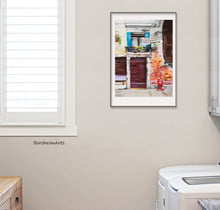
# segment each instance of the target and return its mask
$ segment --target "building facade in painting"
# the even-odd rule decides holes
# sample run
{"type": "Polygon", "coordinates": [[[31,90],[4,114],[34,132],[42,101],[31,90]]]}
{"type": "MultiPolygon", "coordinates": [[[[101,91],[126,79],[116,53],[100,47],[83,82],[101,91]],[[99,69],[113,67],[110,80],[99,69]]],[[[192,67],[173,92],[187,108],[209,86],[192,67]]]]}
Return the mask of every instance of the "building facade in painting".
{"type": "Polygon", "coordinates": [[[173,31],[172,33],[173,24],[172,20],[161,20],[131,21],[117,20],[115,23],[115,86],[116,96],[131,96],[129,90],[135,89],[137,96],[172,96],[173,82],[173,31]],[[159,81],[161,80],[163,93],[157,93],[159,81]]]}

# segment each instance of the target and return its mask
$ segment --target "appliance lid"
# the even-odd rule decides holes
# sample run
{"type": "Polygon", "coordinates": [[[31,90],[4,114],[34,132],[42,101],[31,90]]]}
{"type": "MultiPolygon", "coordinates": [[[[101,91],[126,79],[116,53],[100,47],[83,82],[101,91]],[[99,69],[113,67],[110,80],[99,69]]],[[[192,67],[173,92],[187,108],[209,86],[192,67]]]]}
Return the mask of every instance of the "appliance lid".
{"type": "Polygon", "coordinates": [[[202,177],[201,176],[197,179],[195,176],[192,183],[191,180],[192,177],[188,177],[190,181],[191,184],[187,184],[184,180],[184,179],[180,177],[171,179],[169,182],[169,190],[173,191],[171,192],[177,195],[181,198],[219,198],[220,196],[220,183],[218,178],[220,178],[220,177],[206,177],[208,176],[202,177]]]}
{"type": "Polygon", "coordinates": [[[205,176],[220,176],[220,166],[218,165],[185,165],[181,166],[175,166],[163,168],[159,170],[159,180],[161,184],[166,185],[170,179],[177,177],[182,177],[205,176]]]}

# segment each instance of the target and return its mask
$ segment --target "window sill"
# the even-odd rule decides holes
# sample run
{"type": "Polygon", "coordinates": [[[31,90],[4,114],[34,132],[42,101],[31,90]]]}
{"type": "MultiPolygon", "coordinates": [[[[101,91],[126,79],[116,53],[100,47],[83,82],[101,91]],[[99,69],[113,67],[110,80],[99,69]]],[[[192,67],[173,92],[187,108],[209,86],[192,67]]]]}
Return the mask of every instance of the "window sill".
{"type": "Polygon", "coordinates": [[[76,137],[77,135],[77,126],[70,127],[62,126],[32,126],[34,125],[27,127],[26,125],[24,126],[18,125],[14,126],[12,125],[8,126],[0,126],[0,137],[7,137],[13,136],[19,137],[28,136],[32,137],[35,136],[43,137],[41,136],[47,137],[52,136],[56,137],[60,136],[67,137],[76,137]]]}

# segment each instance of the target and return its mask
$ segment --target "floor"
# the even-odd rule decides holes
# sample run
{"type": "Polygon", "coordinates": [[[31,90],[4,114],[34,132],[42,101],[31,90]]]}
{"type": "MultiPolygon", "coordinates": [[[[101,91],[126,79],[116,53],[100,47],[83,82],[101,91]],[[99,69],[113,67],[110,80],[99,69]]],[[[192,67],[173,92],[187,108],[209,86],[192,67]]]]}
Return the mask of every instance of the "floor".
{"type": "Polygon", "coordinates": [[[155,89],[126,89],[122,90],[115,90],[115,96],[118,97],[172,97],[172,89],[166,89],[163,91],[158,91],[155,89]]]}

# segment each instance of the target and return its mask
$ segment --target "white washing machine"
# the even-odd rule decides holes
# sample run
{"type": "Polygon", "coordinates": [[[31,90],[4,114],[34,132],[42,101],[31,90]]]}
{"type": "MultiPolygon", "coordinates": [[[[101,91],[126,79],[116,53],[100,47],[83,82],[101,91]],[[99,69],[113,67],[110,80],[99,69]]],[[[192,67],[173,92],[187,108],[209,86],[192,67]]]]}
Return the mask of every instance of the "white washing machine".
{"type": "Polygon", "coordinates": [[[200,197],[199,191],[207,198],[220,198],[220,190],[218,194],[218,190],[220,189],[220,165],[193,165],[185,166],[176,166],[164,168],[159,170],[158,189],[158,194],[157,209],[159,210],[202,210],[197,203],[198,198],[206,198],[204,197],[200,197]],[[190,201],[185,199],[188,198],[195,198],[190,201]],[[193,204],[191,209],[190,205],[193,204]],[[188,201],[185,204],[184,201],[188,201]],[[213,197],[206,197],[211,196],[213,197]]]}

